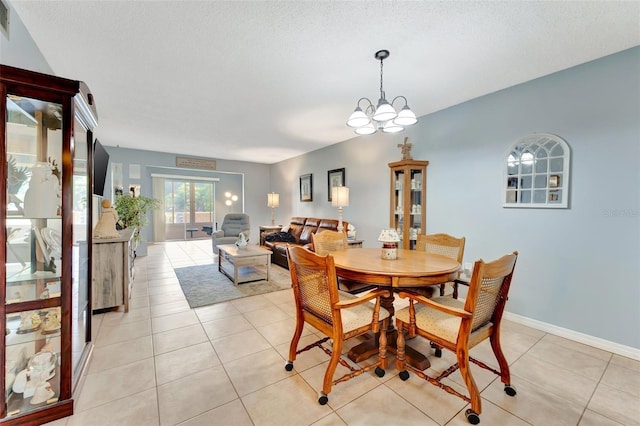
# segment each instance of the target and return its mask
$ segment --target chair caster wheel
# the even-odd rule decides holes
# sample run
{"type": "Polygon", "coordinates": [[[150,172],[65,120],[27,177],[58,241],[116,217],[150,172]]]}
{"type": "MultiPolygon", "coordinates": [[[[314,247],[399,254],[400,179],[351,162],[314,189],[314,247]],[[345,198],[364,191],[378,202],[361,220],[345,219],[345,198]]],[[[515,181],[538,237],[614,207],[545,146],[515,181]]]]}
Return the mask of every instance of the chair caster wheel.
{"type": "Polygon", "coordinates": [[[409,375],[408,371],[404,370],[406,371],[401,371],[399,374],[399,376],[402,381],[406,381],[409,377],[409,375]]]}
{"type": "Polygon", "coordinates": [[[509,384],[508,384],[504,386],[504,390],[507,395],[512,397],[516,395],[517,393],[515,387],[509,384]]]}
{"type": "Polygon", "coordinates": [[[469,423],[475,425],[480,423],[480,420],[479,415],[472,410],[468,408],[465,412],[466,417],[469,423]]]}
{"type": "Polygon", "coordinates": [[[385,373],[386,373],[385,370],[379,367],[376,367],[375,372],[376,375],[381,378],[384,377],[385,373]]]}
{"type": "Polygon", "coordinates": [[[318,400],[319,404],[322,405],[326,405],[328,401],[328,396],[323,394],[322,393],[318,400]]]}
{"type": "Polygon", "coordinates": [[[293,369],[293,363],[290,361],[288,361],[285,365],[285,370],[288,371],[292,371],[293,369]]]}
{"type": "Polygon", "coordinates": [[[439,358],[442,356],[442,351],[440,347],[435,343],[434,342],[430,342],[430,347],[434,349],[435,351],[435,356],[439,358]]]}

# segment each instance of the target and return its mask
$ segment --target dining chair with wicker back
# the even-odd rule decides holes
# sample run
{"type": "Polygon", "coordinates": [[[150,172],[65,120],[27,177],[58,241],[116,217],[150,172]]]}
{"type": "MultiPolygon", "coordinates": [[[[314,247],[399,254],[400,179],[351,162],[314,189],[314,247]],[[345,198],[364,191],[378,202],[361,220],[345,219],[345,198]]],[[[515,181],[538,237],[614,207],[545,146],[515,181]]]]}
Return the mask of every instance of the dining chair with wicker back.
{"type": "MultiPolygon", "coordinates": [[[[439,233],[438,234],[418,235],[416,246],[416,250],[421,250],[430,253],[443,255],[456,260],[461,264],[464,255],[465,237],[457,238],[447,234],[439,233]]],[[[451,284],[453,288],[453,298],[457,299],[458,295],[458,282],[442,283],[440,286],[440,296],[444,296],[446,285],[451,284]]]]}
{"type": "Polygon", "coordinates": [[[409,371],[448,392],[461,398],[472,405],[465,413],[468,421],[473,424],[479,423],[481,411],[481,398],[470,368],[471,362],[500,376],[506,395],[516,396],[516,390],[511,384],[509,366],[501,349],[500,336],[501,322],[518,254],[514,252],[491,262],[476,261],[469,283],[469,289],[464,302],[451,297],[438,297],[430,299],[413,293],[405,292],[398,293],[399,297],[409,299],[409,306],[395,312],[396,326],[398,330],[396,367],[402,381],[409,379],[409,371]],[[405,358],[405,331],[410,339],[418,335],[425,338],[442,348],[452,351],[456,356],[456,363],[436,377],[432,377],[406,363],[405,358]],[[486,339],[490,340],[492,349],[500,370],[495,370],[486,364],[471,357],[468,351],[486,339]],[[469,395],[464,395],[440,381],[459,369],[469,395]]]}
{"type": "Polygon", "coordinates": [[[387,346],[386,331],[390,313],[380,306],[380,296],[389,295],[387,290],[377,289],[359,297],[338,290],[334,260],[330,254],[322,256],[301,247],[288,247],[288,260],[296,306],[296,326],[289,350],[289,359],[285,366],[286,371],[292,371],[297,354],[318,346],[331,357],[324,376],[322,391],[319,396],[318,402],[322,405],[327,403],[332,386],[374,369],[377,376],[383,377],[387,366],[387,346]],[[377,361],[361,368],[355,368],[342,358],[343,342],[348,339],[368,332],[379,333],[379,348],[377,361]],[[310,324],[326,336],[322,339],[299,350],[298,345],[305,323],[310,324]],[[333,379],[338,363],[351,371],[337,379],[333,379]],[[330,339],[329,348],[322,345],[330,339]],[[375,304],[368,302],[375,299],[375,304]]]}
{"type": "MultiPolygon", "coordinates": [[[[327,230],[312,234],[312,239],[313,251],[321,255],[325,255],[336,250],[348,249],[349,248],[347,236],[345,232],[340,232],[327,230]]],[[[353,294],[357,294],[369,290],[376,288],[377,287],[370,284],[362,283],[338,277],[338,286],[340,290],[353,294]]]]}

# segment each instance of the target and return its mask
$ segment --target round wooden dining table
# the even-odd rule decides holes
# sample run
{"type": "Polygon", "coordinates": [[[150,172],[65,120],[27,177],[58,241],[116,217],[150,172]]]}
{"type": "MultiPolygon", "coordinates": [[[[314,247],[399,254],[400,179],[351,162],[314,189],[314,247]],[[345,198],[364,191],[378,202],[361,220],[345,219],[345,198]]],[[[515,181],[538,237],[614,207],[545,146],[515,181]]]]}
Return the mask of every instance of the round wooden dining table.
{"type": "MultiPolygon", "coordinates": [[[[461,266],[456,260],[440,255],[413,250],[398,249],[397,260],[382,259],[380,248],[357,248],[332,251],[337,275],[341,279],[345,279],[365,283],[392,290],[390,296],[381,298],[381,305],[387,309],[391,315],[387,331],[389,350],[395,353],[396,331],[393,322],[394,309],[393,304],[394,299],[393,290],[400,290],[406,288],[438,285],[456,279],[461,266]]],[[[371,339],[356,346],[349,351],[348,357],[355,362],[363,361],[378,351],[377,346],[378,340],[376,335],[376,339],[371,339]]],[[[424,355],[407,346],[406,350],[407,360],[414,366],[423,370],[429,367],[430,363],[424,355]]]]}

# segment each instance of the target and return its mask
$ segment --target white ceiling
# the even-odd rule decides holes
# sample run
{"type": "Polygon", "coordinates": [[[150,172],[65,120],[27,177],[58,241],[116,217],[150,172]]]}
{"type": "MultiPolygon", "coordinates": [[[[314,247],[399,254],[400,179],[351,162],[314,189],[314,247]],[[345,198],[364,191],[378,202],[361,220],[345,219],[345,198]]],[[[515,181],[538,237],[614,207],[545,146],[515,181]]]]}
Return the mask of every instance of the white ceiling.
{"type": "Polygon", "coordinates": [[[562,2],[340,1],[309,2],[305,1],[80,1],[10,0],[56,75],[86,81],[95,96],[99,117],[98,138],[106,145],[271,164],[356,136],[344,123],[361,96],[376,101],[379,94],[379,62],[372,57],[377,50],[388,49],[392,54],[384,63],[384,86],[388,99],[403,94],[418,116],[616,52],[640,45],[640,2],[562,2]]]}

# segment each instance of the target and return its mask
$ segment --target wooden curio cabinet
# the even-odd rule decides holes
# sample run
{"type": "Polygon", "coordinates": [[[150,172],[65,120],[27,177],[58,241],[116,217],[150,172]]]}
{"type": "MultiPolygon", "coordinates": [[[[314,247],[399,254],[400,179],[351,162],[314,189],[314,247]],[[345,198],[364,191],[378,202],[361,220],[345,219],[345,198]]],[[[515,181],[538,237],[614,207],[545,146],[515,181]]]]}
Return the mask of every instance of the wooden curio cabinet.
{"type": "Polygon", "coordinates": [[[90,261],[91,243],[91,186],[93,130],[98,122],[92,96],[84,83],[0,65],[0,92],[3,100],[0,104],[0,170],[5,182],[0,193],[0,219],[3,238],[0,244],[0,274],[4,280],[0,292],[0,330],[5,337],[0,349],[0,380],[6,395],[0,404],[0,423],[26,425],[44,423],[73,414],[73,394],[91,351],[90,261]]]}
{"type": "Polygon", "coordinates": [[[415,249],[417,234],[425,234],[426,218],[426,169],[429,161],[404,160],[396,162],[389,163],[390,171],[390,228],[396,229],[401,240],[398,248],[409,249],[415,249]]]}

